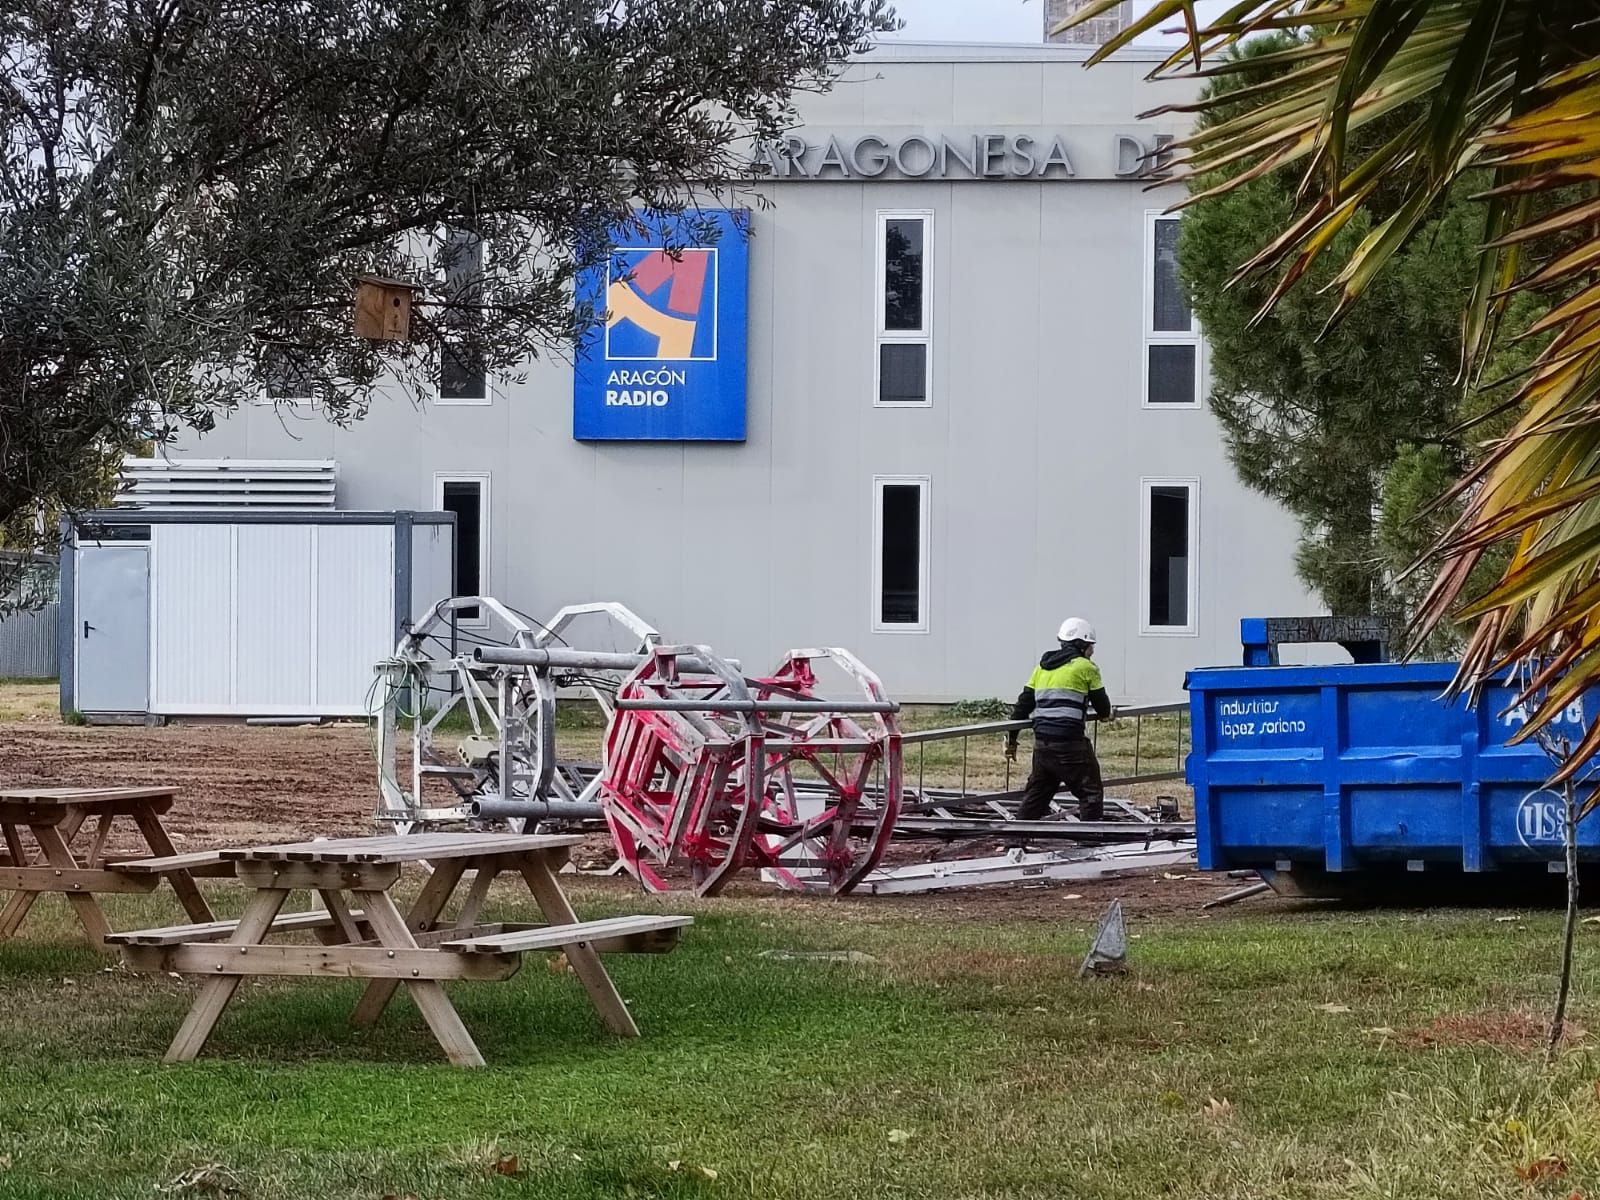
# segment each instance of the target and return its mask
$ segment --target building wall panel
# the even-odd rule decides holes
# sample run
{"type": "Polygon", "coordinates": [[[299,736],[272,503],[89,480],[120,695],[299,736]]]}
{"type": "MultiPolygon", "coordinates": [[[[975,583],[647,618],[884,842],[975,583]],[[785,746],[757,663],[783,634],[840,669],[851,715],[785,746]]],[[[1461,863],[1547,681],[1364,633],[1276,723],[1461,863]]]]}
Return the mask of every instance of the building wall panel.
{"type": "Polygon", "coordinates": [[[393,528],[388,526],[328,525],[315,529],[316,577],[316,626],[315,691],[316,711],[329,714],[358,715],[366,711],[366,700],[374,679],[374,664],[393,653],[396,638],[394,593],[393,528]]]}
{"type": "Polygon", "coordinates": [[[156,524],[151,531],[152,678],[151,711],[159,713],[230,711],[234,703],[235,592],[234,587],[234,526],[221,524],[187,525],[156,524]]]}
{"type": "Polygon", "coordinates": [[[310,525],[239,525],[233,527],[238,578],[236,587],[237,623],[234,706],[253,713],[281,712],[308,713],[313,710],[313,666],[317,653],[317,617],[313,549],[316,530],[310,525]]]}

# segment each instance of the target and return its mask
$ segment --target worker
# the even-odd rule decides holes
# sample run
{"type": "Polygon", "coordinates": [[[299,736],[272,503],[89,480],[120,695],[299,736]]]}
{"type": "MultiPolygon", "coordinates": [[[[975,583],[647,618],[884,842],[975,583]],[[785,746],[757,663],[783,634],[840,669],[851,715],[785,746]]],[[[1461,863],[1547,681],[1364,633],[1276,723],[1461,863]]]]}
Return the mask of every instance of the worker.
{"type": "MultiPolygon", "coordinates": [[[[1059,648],[1045,652],[1019,696],[1010,716],[1014,722],[1031,719],[1035,738],[1032,765],[1017,819],[1034,821],[1046,815],[1052,798],[1063,786],[1077,798],[1079,819],[1092,821],[1103,820],[1103,789],[1100,767],[1085,727],[1089,706],[1100,720],[1112,719],[1112,709],[1099,668],[1092,661],[1096,639],[1094,628],[1083,618],[1070,617],[1058,629],[1059,648]]],[[[1007,734],[1006,761],[1015,763],[1019,731],[1013,730],[1007,734]]]]}

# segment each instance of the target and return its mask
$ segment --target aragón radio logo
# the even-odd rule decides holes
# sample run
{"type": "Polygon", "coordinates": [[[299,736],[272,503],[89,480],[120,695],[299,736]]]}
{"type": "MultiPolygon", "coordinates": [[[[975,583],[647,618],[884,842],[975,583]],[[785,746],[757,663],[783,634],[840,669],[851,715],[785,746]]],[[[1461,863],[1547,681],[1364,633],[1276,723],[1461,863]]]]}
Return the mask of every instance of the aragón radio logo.
{"type": "Polygon", "coordinates": [[[622,251],[620,262],[609,269],[606,293],[606,358],[613,361],[641,360],[660,361],[714,361],[717,357],[716,248],[688,249],[672,252],[660,247],[622,251]],[[622,277],[616,275],[616,265],[622,267],[622,277]]]}

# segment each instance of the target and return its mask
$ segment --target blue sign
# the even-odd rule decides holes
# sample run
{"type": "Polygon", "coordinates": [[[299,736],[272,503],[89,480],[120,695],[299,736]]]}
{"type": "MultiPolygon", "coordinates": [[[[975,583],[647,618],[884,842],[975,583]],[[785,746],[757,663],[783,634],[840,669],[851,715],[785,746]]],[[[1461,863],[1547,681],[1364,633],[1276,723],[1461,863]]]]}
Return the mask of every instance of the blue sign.
{"type": "Polygon", "coordinates": [[[603,326],[586,342],[575,365],[573,437],[580,440],[743,441],[746,435],[747,209],[696,213],[697,225],[713,221],[720,232],[715,242],[700,246],[663,236],[662,218],[651,218],[652,230],[623,235],[606,265],[587,273],[578,282],[578,301],[605,315],[603,326]]]}

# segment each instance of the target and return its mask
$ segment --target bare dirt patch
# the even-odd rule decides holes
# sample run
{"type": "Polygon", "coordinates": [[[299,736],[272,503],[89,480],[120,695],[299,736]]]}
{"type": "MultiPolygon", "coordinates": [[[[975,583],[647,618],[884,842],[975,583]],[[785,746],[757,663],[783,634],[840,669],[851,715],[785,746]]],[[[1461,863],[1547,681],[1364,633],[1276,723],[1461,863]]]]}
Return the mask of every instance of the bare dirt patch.
{"type": "MultiPolygon", "coordinates": [[[[30,721],[0,723],[0,786],[54,786],[173,785],[181,794],[166,823],[182,849],[368,833],[377,793],[377,768],[369,729],[362,723],[344,723],[311,728],[253,727],[235,723],[176,724],[165,727],[76,727],[30,721]]],[[[1241,885],[1236,879],[1184,871],[1125,877],[1113,880],[970,890],[914,896],[859,896],[836,899],[779,893],[756,879],[738,879],[724,895],[769,903],[781,910],[826,906],[830,919],[871,921],[912,919],[929,912],[946,921],[1035,920],[1051,922],[1095,920],[1112,898],[1121,898],[1130,918],[1200,916],[1201,904],[1241,885]]],[[[598,866],[610,860],[609,840],[599,836],[578,851],[579,863],[598,866]]],[[[896,862],[922,861],[932,852],[934,843],[906,843],[895,847],[896,862]]],[[[1264,896],[1222,913],[1284,906],[1287,902],[1264,896]]],[[[629,879],[613,879],[599,885],[624,891],[637,888],[629,879]]]]}
{"type": "Polygon", "coordinates": [[[98,786],[173,785],[182,793],[166,824],[186,849],[303,835],[347,835],[368,832],[376,794],[376,764],[366,728],[360,724],[298,729],[248,727],[237,724],[180,725],[163,728],[125,727],[74,727],[31,724],[0,724],[0,786],[98,786]]]}
{"type": "MultiPolygon", "coordinates": [[[[1399,1033],[1396,1038],[1402,1044],[1418,1048],[1451,1047],[1490,1047],[1509,1050],[1528,1051],[1543,1047],[1549,1035],[1548,1016],[1525,1009],[1516,1009],[1511,1011],[1446,1014],[1434,1018],[1424,1027],[1399,1033]]],[[[1568,1019],[1563,1034],[1563,1045],[1577,1045],[1587,1041],[1587,1030],[1568,1019]]]]}

